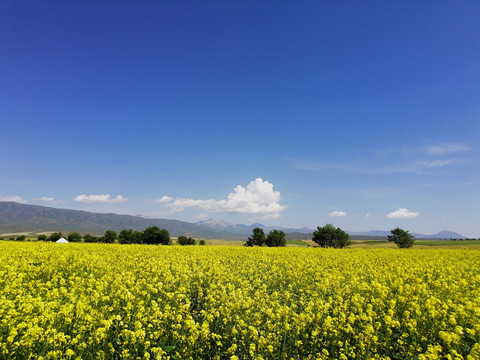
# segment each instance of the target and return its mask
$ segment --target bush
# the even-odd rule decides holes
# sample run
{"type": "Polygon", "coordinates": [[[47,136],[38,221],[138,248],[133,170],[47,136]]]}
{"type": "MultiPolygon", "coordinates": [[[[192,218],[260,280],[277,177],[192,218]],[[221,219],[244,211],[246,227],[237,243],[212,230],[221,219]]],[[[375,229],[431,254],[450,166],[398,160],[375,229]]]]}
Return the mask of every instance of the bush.
{"type": "Polygon", "coordinates": [[[206,245],[206,244],[205,240],[201,239],[200,241],[199,239],[199,245],[203,245],[201,246],[205,245],[206,245]]]}
{"type": "Polygon", "coordinates": [[[177,242],[178,244],[183,246],[188,245],[195,245],[195,240],[193,238],[184,236],[179,236],[177,240],[177,242]]]}
{"type": "Polygon", "coordinates": [[[88,234],[84,235],[84,242],[89,243],[99,242],[98,241],[98,237],[88,234]]]}
{"type": "Polygon", "coordinates": [[[407,231],[397,227],[397,228],[391,230],[391,235],[388,236],[388,241],[392,241],[400,248],[408,248],[412,247],[415,241],[413,235],[412,235],[407,231]]]}
{"type": "Polygon", "coordinates": [[[37,240],[40,241],[45,241],[47,240],[47,236],[45,234],[41,234],[37,236],[37,240]]]}
{"type": "Polygon", "coordinates": [[[120,244],[136,244],[141,243],[142,232],[136,231],[132,229],[125,229],[120,231],[118,238],[120,244]]]}
{"type": "Polygon", "coordinates": [[[54,242],[58,240],[63,237],[61,232],[55,232],[53,233],[49,236],[47,240],[53,242],[54,242]]]}
{"type": "Polygon", "coordinates": [[[81,242],[82,238],[82,236],[77,232],[72,232],[68,234],[67,239],[70,242],[81,242]]]}
{"type": "Polygon", "coordinates": [[[348,234],[339,228],[335,228],[332,224],[327,224],[323,227],[317,227],[317,230],[313,232],[312,240],[320,246],[323,247],[343,248],[351,244],[350,238],[348,234]]]}
{"type": "Polygon", "coordinates": [[[19,241],[23,241],[27,238],[26,237],[25,235],[20,235],[16,237],[16,240],[19,241]]]}

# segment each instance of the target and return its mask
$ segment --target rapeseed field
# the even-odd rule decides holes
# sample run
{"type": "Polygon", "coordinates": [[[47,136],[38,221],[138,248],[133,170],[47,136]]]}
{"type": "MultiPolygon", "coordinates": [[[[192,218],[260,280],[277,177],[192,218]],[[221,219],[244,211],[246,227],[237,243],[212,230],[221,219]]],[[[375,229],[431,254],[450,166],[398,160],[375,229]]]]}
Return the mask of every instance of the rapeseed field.
{"type": "Polygon", "coordinates": [[[480,251],[465,249],[349,249],[287,248],[197,247],[123,245],[27,243],[0,242],[0,359],[356,359],[480,359],[480,251]]]}

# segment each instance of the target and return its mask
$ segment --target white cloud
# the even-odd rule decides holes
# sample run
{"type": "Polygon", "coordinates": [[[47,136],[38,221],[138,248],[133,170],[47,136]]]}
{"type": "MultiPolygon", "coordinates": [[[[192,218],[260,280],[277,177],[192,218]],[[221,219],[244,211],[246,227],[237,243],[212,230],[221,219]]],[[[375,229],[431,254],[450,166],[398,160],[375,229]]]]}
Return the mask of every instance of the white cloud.
{"type": "Polygon", "coordinates": [[[25,200],[21,198],[23,197],[13,195],[10,195],[6,196],[0,196],[0,201],[11,202],[23,203],[24,204],[28,203],[29,202],[25,200]]]}
{"type": "Polygon", "coordinates": [[[437,160],[430,162],[425,165],[428,167],[440,167],[445,166],[451,164],[455,162],[455,160],[451,159],[447,160],[437,160]]]}
{"type": "Polygon", "coordinates": [[[64,201],[62,200],[56,199],[52,197],[49,197],[45,196],[43,197],[34,199],[34,200],[43,202],[55,204],[64,203],[64,201]]]}
{"type": "Polygon", "coordinates": [[[124,202],[128,201],[128,198],[123,197],[122,195],[117,195],[114,199],[113,197],[112,199],[110,194],[97,195],[87,195],[83,194],[81,195],[77,195],[74,199],[74,201],[86,203],[117,203],[124,202]]]}
{"type": "Polygon", "coordinates": [[[392,219],[406,219],[418,217],[417,216],[421,213],[417,212],[409,211],[408,209],[404,208],[399,208],[398,210],[387,214],[387,218],[392,219]]]}
{"type": "Polygon", "coordinates": [[[369,214],[368,212],[365,216],[366,218],[370,218],[371,216],[370,212],[369,214]]]}
{"type": "Polygon", "coordinates": [[[423,150],[430,155],[435,156],[443,155],[445,154],[457,152],[466,152],[471,151],[471,148],[464,144],[458,143],[442,143],[444,144],[439,144],[427,146],[423,150]]]}
{"type": "Polygon", "coordinates": [[[278,204],[281,197],[280,192],[273,190],[273,184],[260,178],[258,178],[249,183],[246,188],[240,185],[236,186],[233,192],[228,194],[227,198],[222,200],[208,199],[204,200],[185,198],[173,198],[165,196],[155,201],[164,204],[175,212],[183,211],[186,208],[196,207],[208,212],[219,212],[242,213],[258,214],[267,219],[280,217],[279,213],[288,206],[278,204]]]}
{"type": "Polygon", "coordinates": [[[159,203],[167,203],[172,201],[173,199],[173,198],[168,196],[164,196],[161,198],[153,200],[154,202],[159,203]]]}
{"type": "Polygon", "coordinates": [[[342,217],[346,216],[346,213],[342,211],[334,211],[330,213],[327,215],[330,217],[342,217]]]}
{"type": "Polygon", "coordinates": [[[208,219],[208,215],[204,213],[196,215],[196,218],[201,219],[208,219]]]}

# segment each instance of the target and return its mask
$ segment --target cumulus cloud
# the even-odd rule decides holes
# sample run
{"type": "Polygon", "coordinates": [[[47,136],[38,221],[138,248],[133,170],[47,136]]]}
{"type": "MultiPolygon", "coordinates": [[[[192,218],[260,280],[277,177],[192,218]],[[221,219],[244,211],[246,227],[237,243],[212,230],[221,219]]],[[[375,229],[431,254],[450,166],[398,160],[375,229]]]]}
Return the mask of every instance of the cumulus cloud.
{"type": "Polygon", "coordinates": [[[346,213],[342,211],[334,211],[330,213],[327,215],[330,217],[342,217],[346,216],[346,213]]]}
{"type": "Polygon", "coordinates": [[[421,213],[417,212],[409,211],[408,209],[404,208],[399,208],[398,210],[387,214],[387,218],[392,219],[406,219],[418,217],[417,216],[421,213]]]}
{"type": "Polygon", "coordinates": [[[21,198],[23,197],[13,195],[10,195],[6,196],[0,196],[0,201],[11,202],[23,203],[24,204],[28,203],[29,202],[25,200],[21,198]]]}
{"type": "Polygon", "coordinates": [[[435,156],[443,155],[445,154],[459,152],[466,152],[471,151],[471,148],[464,144],[458,143],[442,143],[444,144],[439,144],[427,146],[423,150],[430,155],[435,156]]]}
{"type": "Polygon", "coordinates": [[[208,199],[174,198],[165,196],[154,201],[164,204],[174,212],[178,212],[182,211],[186,208],[196,207],[207,212],[219,212],[240,213],[259,214],[264,218],[276,218],[280,216],[280,212],[288,206],[279,204],[281,196],[280,192],[273,190],[273,184],[260,178],[258,178],[249,183],[246,187],[239,185],[235,187],[233,192],[228,194],[226,198],[222,200],[208,199]]]}
{"type": "Polygon", "coordinates": [[[62,203],[65,201],[57,199],[50,197],[45,196],[43,197],[34,199],[34,200],[43,202],[47,203],[56,204],[62,203]]]}
{"type": "Polygon", "coordinates": [[[77,195],[74,199],[74,201],[86,203],[117,203],[124,202],[128,201],[128,198],[121,196],[123,195],[117,195],[114,199],[113,197],[112,199],[110,194],[95,195],[87,195],[83,194],[81,195],[77,195]]]}
{"type": "Polygon", "coordinates": [[[172,197],[166,196],[161,197],[163,198],[153,200],[154,202],[159,203],[167,203],[172,201],[173,199],[172,197]]]}

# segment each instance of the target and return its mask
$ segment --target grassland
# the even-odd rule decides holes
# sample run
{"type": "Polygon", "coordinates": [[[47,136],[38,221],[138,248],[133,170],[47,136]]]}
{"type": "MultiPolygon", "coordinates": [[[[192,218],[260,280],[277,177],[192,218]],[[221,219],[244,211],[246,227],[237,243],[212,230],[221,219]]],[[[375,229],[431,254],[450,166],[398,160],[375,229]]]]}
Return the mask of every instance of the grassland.
{"type": "Polygon", "coordinates": [[[473,247],[438,249],[434,247],[405,250],[379,248],[323,249],[300,246],[283,248],[248,248],[237,246],[208,246],[198,247],[83,244],[59,244],[24,242],[0,242],[0,359],[308,359],[480,359],[480,252],[473,247]]]}

